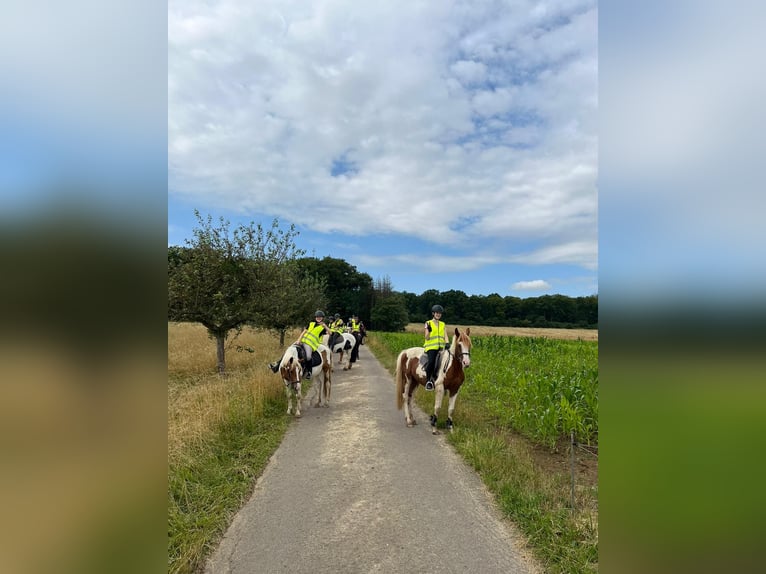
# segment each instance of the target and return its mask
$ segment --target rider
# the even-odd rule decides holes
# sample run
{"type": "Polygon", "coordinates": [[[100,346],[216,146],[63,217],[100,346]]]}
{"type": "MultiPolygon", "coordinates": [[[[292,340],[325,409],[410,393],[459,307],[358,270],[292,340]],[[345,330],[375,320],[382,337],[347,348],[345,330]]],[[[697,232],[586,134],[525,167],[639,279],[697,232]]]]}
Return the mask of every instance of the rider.
{"type": "MultiPolygon", "coordinates": [[[[313,351],[317,350],[322,337],[327,331],[327,327],[324,323],[324,312],[318,309],[315,313],[315,322],[310,322],[307,327],[303,329],[295,343],[297,345],[302,345],[306,355],[304,363],[304,379],[311,379],[313,351]]],[[[276,373],[279,369],[279,365],[280,361],[276,361],[269,364],[269,368],[276,373]]]]}
{"type": "Polygon", "coordinates": [[[360,330],[360,324],[359,318],[357,314],[354,314],[350,322],[350,327],[352,334],[358,335],[360,330]]]}
{"type": "Polygon", "coordinates": [[[437,356],[442,349],[448,347],[449,343],[446,330],[446,325],[440,320],[444,310],[441,305],[436,304],[432,308],[433,319],[426,322],[424,326],[424,334],[425,338],[424,349],[428,358],[425,368],[427,381],[425,386],[426,390],[430,391],[434,389],[434,377],[434,369],[437,356]]]}
{"type": "Polygon", "coordinates": [[[331,333],[331,337],[330,346],[332,349],[332,339],[337,340],[337,336],[342,334],[344,331],[344,323],[339,313],[335,313],[333,320],[330,322],[329,326],[331,333]]]}
{"type": "Polygon", "coordinates": [[[303,330],[299,336],[297,343],[302,344],[306,354],[306,358],[304,364],[304,379],[310,379],[312,370],[312,359],[313,351],[316,351],[321,341],[322,336],[328,332],[327,327],[324,322],[325,313],[318,309],[315,313],[315,321],[311,322],[303,330]]]}

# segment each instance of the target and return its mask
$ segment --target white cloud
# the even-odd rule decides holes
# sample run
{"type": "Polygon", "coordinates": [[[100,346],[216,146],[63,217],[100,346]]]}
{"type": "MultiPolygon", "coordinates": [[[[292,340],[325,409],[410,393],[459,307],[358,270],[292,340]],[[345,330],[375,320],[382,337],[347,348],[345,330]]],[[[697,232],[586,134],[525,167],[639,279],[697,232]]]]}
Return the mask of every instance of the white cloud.
{"type": "Polygon", "coordinates": [[[512,290],[521,291],[543,291],[547,290],[551,288],[551,284],[544,280],[540,279],[536,280],[515,282],[511,287],[512,290]]]}
{"type": "MultiPolygon", "coordinates": [[[[451,1],[418,4],[403,0],[381,4],[334,0],[295,4],[273,1],[171,2],[168,14],[168,130],[169,190],[203,208],[210,206],[244,214],[258,212],[283,218],[317,231],[356,234],[406,234],[419,241],[484,250],[489,261],[508,258],[505,246],[520,241],[539,244],[528,256],[577,264],[596,264],[597,177],[596,100],[596,1],[558,2],[534,12],[532,2],[506,7],[451,1]],[[341,160],[353,170],[334,177],[331,169],[341,160]],[[568,248],[578,241],[581,249],[568,248]]],[[[469,266],[475,263],[450,258],[449,266],[469,266]]]]}

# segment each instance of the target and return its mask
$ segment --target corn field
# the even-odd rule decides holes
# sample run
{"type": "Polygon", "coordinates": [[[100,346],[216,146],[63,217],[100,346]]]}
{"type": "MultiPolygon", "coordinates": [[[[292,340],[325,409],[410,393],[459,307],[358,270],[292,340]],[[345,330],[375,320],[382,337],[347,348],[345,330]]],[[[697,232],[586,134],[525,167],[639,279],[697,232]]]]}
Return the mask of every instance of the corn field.
{"type": "MultiPolygon", "coordinates": [[[[466,381],[461,389],[458,404],[470,394],[472,400],[479,400],[489,412],[496,425],[512,428],[535,442],[553,449],[562,438],[568,440],[573,431],[576,441],[583,444],[598,444],[598,341],[564,340],[536,337],[492,336],[472,337],[471,367],[466,371],[466,381]]],[[[378,338],[394,352],[413,346],[423,346],[423,335],[408,333],[378,333],[378,338]]]]}

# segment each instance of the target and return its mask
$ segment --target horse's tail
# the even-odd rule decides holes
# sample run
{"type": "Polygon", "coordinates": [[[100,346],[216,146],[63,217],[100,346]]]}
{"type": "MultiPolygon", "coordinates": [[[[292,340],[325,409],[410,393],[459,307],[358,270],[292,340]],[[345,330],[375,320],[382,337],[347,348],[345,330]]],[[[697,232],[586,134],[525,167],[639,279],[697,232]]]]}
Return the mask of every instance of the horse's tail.
{"type": "Polygon", "coordinates": [[[396,387],[397,409],[402,410],[404,403],[404,398],[403,394],[404,390],[404,382],[407,359],[406,351],[402,351],[398,356],[396,365],[395,374],[396,387]]]}

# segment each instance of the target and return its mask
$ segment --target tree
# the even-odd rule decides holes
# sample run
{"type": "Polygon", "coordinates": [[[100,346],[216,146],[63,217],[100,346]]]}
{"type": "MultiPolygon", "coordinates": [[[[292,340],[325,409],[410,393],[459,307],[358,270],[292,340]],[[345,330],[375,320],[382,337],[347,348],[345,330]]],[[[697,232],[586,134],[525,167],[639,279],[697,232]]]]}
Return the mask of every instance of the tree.
{"type": "Polygon", "coordinates": [[[277,331],[280,337],[280,347],[284,347],[285,341],[285,334],[288,328],[303,324],[309,321],[315,311],[327,306],[327,298],[325,294],[326,285],[324,280],[316,276],[302,275],[295,262],[288,262],[292,267],[291,272],[283,273],[278,286],[270,293],[266,308],[258,318],[257,325],[277,331]]]}
{"type": "Polygon", "coordinates": [[[177,320],[199,322],[206,327],[210,336],[216,340],[218,373],[225,373],[225,342],[231,330],[240,330],[244,324],[264,320],[274,302],[275,293],[300,298],[299,294],[278,291],[293,285],[290,275],[295,272],[294,266],[288,264],[304,253],[297,249],[294,240],[298,233],[293,225],[286,231],[280,229],[278,220],[273,220],[271,228],[265,231],[260,224],[241,225],[230,233],[230,223],[221,217],[215,227],[211,215],[204,218],[195,210],[199,226],[193,230],[193,240],[187,240],[187,250],[169,252],[168,302],[169,314],[177,320]]]}
{"type": "Polygon", "coordinates": [[[397,292],[387,297],[377,299],[375,304],[372,309],[370,318],[372,324],[376,330],[394,332],[403,331],[408,323],[408,315],[406,305],[403,296],[397,292]]]}
{"type": "Polygon", "coordinates": [[[372,279],[368,274],[359,272],[357,268],[344,260],[327,256],[321,259],[313,258],[301,258],[298,263],[303,274],[317,277],[325,282],[326,286],[327,304],[324,310],[331,313],[340,313],[344,320],[356,312],[363,320],[369,317],[369,313],[372,305],[372,279]]]}

